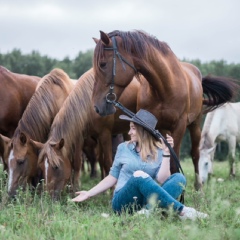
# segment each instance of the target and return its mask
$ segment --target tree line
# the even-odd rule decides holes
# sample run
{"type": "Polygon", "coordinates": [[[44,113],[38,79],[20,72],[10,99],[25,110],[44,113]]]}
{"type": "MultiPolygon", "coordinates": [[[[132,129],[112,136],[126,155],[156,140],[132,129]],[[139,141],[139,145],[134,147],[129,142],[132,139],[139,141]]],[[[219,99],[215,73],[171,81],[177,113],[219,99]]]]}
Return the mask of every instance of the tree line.
{"type": "MultiPolygon", "coordinates": [[[[52,69],[57,68],[61,68],[68,74],[70,78],[74,79],[78,79],[82,74],[89,70],[92,66],[93,54],[93,50],[89,50],[85,52],[80,51],[77,56],[73,60],[66,56],[63,60],[59,60],[46,56],[47,55],[42,56],[38,51],[33,51],[29,54],[22,54],[21,50],[17,49],[13,49],[11,52],[4,54],[0,53],[0,64],[8,69],[13,72],[18,73],[30,75],[35,75],[41,77],[49,73],[52,69]]],[[[224,60],[206,62],[202,62],[198,59],[193,60],[183,59],[181,60],[183,61],[191,63],[199,68],[203,76],[210,74],[220,76],[230,77],[235,79],[240,80],[240,63],[228,63],[224,60]]],[[[183,158],[189,156],[191,143],[189,134],[187,131],[182,142],[181,151],[181,157],[183,158]]],[[[227,148],[224,144],[221,151],[225,153],[227,152],[227,148]]],[[[240,101],[240,97],[238,97],[239,102],[240,101]]]]}

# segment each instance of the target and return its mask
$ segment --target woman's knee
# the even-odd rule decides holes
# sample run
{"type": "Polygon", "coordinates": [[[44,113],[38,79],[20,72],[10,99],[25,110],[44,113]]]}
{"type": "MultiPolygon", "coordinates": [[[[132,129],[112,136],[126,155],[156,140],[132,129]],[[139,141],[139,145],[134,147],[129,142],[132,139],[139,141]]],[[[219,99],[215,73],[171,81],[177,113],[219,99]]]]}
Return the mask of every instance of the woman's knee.
{"type": "Polygon", "coordinates": [[[173,173],[171,177],[175,179],[174,180],[180,183],[185,186],[186,184],[186,177],[181,173],[174,173],[174,175],[173,173]]]}

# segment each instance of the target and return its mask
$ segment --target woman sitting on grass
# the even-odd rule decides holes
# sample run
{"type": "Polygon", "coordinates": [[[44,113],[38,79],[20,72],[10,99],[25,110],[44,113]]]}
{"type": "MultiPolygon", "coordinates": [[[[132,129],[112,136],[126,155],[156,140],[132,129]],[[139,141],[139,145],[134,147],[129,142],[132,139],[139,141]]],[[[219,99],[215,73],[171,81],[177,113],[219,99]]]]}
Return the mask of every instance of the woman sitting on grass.
{"type": "MultiPolygon", "coordinates": [[[[98,194],[103,192],[116,185],[112,201],[112,207],[114,211],[119,214],[126,210],[130,212],[140,210],[139,213],[149,213],[154,206],[148,201],[153,197],[156,199],[157,206],[164,209],[171,207],[178,214],[179,218],[183,220],[188,219],[205,218],[209,215],[197,211],[193,208],[185,206],[177,200],[182,193],[186,185],[186,180],[183,174],[177,173],[171,175],[170,170],[170,153],[168,147],[164,144],[163,140],[159,141],[153,136],[148,128],[142,122],[146,123],[151,128],[155,129],[157,122],[156,117],[146,110],[141,109],[131,118],[124,115],[120,115],[120,119],[126,120],[130,122],[130,128],[129,133],[131,141],[119,144],[115,158],[112,166],[109,175],[94,187],[88,191],[83,191],[77,192],[78,196],[71,200],[75,202],[82,202],[98,194]]],[[[167,134],[167,141],[173,148],[173,138],[167,134]]]]}

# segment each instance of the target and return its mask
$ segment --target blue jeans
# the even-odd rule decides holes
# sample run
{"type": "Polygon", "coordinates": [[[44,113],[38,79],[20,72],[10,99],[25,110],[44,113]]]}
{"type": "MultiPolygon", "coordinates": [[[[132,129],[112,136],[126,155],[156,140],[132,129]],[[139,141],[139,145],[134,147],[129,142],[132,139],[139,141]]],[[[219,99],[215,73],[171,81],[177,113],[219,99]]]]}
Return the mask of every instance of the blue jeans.
{"type": "Polygon", "coordinates": [[[175,211],[181,212],[184,206],[184,205],[177,200],[182,193],[186,185],[186,179],[183,174],[179,173],[175,173],[168,178],[161,186],[154,180],[149,176],[145,178],[141,176],[137,177],[132,176],[126,184],[118,192],[114,194],[112,201],[112,207],[115,213],[120,213],[123,211],[127,211],[131,213],[135,210],[141,209],[144,205],[149,204],[148,202],[151,196],[155,195],[157,199],[156,199],[158,203],[158,207],[163,208],[167,208],[171,205],[175,211]]]}

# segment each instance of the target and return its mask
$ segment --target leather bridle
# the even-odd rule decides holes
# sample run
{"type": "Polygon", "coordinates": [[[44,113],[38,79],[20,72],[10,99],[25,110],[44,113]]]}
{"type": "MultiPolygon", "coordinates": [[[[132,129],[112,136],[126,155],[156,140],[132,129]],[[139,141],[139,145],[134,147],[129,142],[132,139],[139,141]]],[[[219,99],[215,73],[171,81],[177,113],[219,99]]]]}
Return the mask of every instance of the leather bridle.
{"type": "Polygon", "coordinates": [[[109,93],[107,93],[106,97],[106,101],[109,103],[113,103],[116,99],[117,98],[115,93],[114,92],[114,79],[116,75],[116,56],[117,56],[121,63],[124,70],[126,70],[126,68],[124,64],[125,63],[132,68],[135,72],[135,74],[138,72],[136,68],[124,58],[122,56],[118,51],[117,46],[117,42],[114,36],[112,38],[111,36],[112,43],[112,47],[104,47],[104,50],[111,51],[113,51],[113,63],[112,76],[112,80],[110,86],[109,93]]]}

